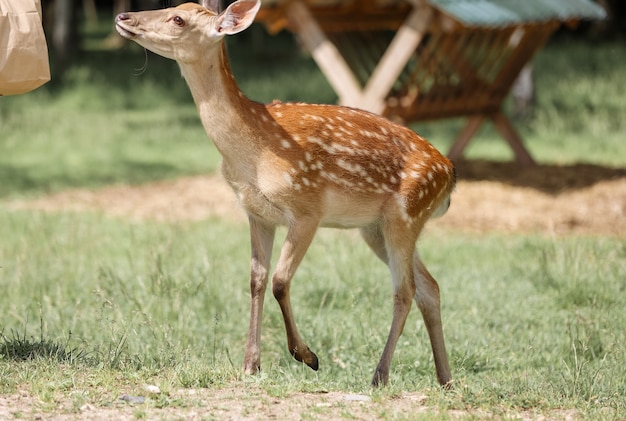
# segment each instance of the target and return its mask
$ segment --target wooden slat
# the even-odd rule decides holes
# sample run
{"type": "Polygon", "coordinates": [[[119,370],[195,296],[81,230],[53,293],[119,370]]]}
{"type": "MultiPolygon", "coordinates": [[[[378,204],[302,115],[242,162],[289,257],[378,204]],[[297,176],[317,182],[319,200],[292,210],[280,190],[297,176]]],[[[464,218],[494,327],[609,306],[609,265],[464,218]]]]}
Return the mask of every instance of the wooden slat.
{"type": "Polygon", "coordinates": [[[380,113],[385,109],[385,99],[411,56],[425,35],[432,15],[432,8],[415,8],[408,17],[396,34],[373,72],[364,90],[360,106],[369,111],[380,113]]]}
{"type": "Polygon", "coordinates": [[[425,44],[418,58],[418,65],[409,80],[408,84],[412,86],[417,86],[420,91],[427,96],[432,85],[430,84],[435,67],[435,61],[434,59],[439,41],[444,35],[440,33],[431,33],[425,41],[425,44]]]}
{"type": "Polygon", "coordinates": [[[466,124],[457,137],[448,153],[449,158],[454,161],[458,160],[463,157],[463,153],[470,141],[485,121],[485,115],[478,115],[469,118],[466,124]]]}
{"type": "Polygon", "coordinates": [[[521,138],[509,120],[501,110],[491,116],[493,122],[495,127],[503,138],[504,138],[513,150],[516,162],[523,166],[534,166],[535,162],[524,145],[521,138]]]}
{"type": "Polygon", "coordinates": [[[356,103],[361,95],[361,88],[358,81],[352,73],[350,68],[342,56],[337,49],[321,30],[309,12],[305,4],[301,1],[295,1],[290,3],[287,11],[287,15],[291,25],[297,29],[297,32],[305,46],[311,53],[314,59],[339,97],[340,103],[356,103]]]}
{"type": "Polygon", "coordinates": [[[511,54],[513,49],[509,44],[509,41],[515,28],[501,28],[501,29],[488,31],[491,35],[488,42],[486,53],[481,63],[479,72],[484,80],[489,84],[491,84],[508,58],[511,54]]]}
{"type": "MultiPolygon", "coordinates": [[[[411,5],[402,2],[385,7],[376,7],[369,3],[365,3],[361,0],[339,6],[313,6],[302,0],[300,0],[308,10],[324,33],[359,31],[370,31],[387,30],[396,31],[405,21],[411,10],[411,5]]],[[[283,3],[274,7],[263,7],[257,14],[257,21],[264,23],[267,27],[281,30],[287,28],[293,32],[298,32],[298,28],[290,24],[284,17],[290,5],[289,3],[283,3]]]]}
{"type": "Polygon", "coordinates": [[[444,105],[431,103],[429,98],[423,98],[421,95],[416,102],[407,107],[401,107],[399,103],[395,106],[390,102],[388,106],[385,110],[384,115],[392,118],[408,122],[412,122],[431,121],[451,118],[472,116],[478,114],[490,114],[498,110],[495,108],[487,108],[480,110],[473,108],[468,108],[467,100],[454,100],[444,105]]]}
{"type": "MultiPolygon", "coordinates": [[[[449,84],[451,75],[456,73],[450,62],[450,57],[452,56],[456,41],[455,37],[445,35],[441,38],[439,43],[434,50],[436,54],[433,56],[434,62],[434,72],[433,76],[435,85],[428,96],[430,100],[429,105],[442,109],[449,107],[452,103],[454,87],[449,84]]],[[[457,90],[457,97],[459,93],[457,90]]]]}
{"type": "MultiPolygon", "coordinates": [[[[372,9],[390,7],[403,5],[407,0],[309,0],[304,1],[308,7],[354,7],[356,2],[360,7],[372,9]]],[[[272,8],[286,5],[290,0],[263,0],[262,8],[272,8]]],[[[408,0],[409,1],[415,1],[413,0],[408,0]]]]}
{"type": "Polygon", "coordinates": [[[509,60],[505,64],[498,75],[494,80],[492,84],[495,89],[507,95],[510,90],[512,85],[523,67],[530,61],[532,57],[547,41],[551,35],[557,28],[559,24],[553,23],[547,24],[535,25],[524,28],[526,32],[513,52],[509,60]]]}
{"type": "Polygon", "coordinates": [[[462,32],[457,34],[446,35],[446,38],[451,39],[451,44],[449,53],[446,59],[449,65],[459,77],[459,88],[466,92],[469,88],[477,86],[482,87],[485,85],[477,77],[475,68],[470,65],[464,57],[463,53],[471,43],[471,32],[462,32]]]}

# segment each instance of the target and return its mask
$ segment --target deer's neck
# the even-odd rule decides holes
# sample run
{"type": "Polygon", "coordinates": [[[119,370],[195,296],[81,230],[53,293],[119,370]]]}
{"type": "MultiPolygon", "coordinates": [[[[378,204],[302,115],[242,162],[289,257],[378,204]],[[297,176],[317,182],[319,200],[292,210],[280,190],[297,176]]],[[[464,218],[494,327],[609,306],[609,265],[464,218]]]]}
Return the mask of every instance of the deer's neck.
{"type": "Polygon", "coordinates": [[[231,71],[223,42],[220,47],[213,49],[200,62],[193,64],[180,64],[182,74],[188,84],[205,130],[222,155],[226,162],[233,160],[241,161],[242,157],[255,156],[260,146],[252,141],[259,136],[254,119],[249,118],[253,109],[263,108],[263,106],[246,98],[238,88],[231,71]]]}

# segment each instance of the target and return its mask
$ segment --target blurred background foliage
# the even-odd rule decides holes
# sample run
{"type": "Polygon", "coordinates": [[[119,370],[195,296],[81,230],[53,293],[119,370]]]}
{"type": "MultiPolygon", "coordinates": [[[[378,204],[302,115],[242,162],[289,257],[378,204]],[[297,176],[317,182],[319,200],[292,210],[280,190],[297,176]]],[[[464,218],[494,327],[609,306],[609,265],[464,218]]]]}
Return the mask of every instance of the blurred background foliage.
{"type": "MultiPolygon", "coordinates": [[[[52,0],[43,2],[44,12],[44,26],[50,42],[51,52],[54,58],[59,76],[70,65],[80,51],[85,36],[81,28],[84,24],[95,25],[104,17],[109,17],[125,11],[155,9],[173,6],[184,2],[184,0],[52,0]]],[[[608,17],[606,21],[583,24],[575,31],[579,36],[583,37],[612,39],[616,37],[622,37],[626,35],[626,3],[622,0],[597,0],[607,11],[608,17]]],[[[109,43],[120,45],[120,40],[112,36],[109,43]]],[[[229,3],[233,0],[222,0],[222,3],[229,3]]]]}
{"type": "MultiPolygon", "coordinates": [[[[172,1],[154,0],[56,0],[44,2],[44,16],[50,52],[52,81],[30,94],[0,98],[0,197],[37,195],[75,187],[95,187],[118,183],[136,184],[162,179],[214,172],[221,158],[204,132],[190,94],[176,63],[148,52],[136,44],[122,39],[114,30],[113,19],[117,12],[174,5],[172,1]],[[66,16],[60,21],[72,24],[63,30],[59,29],[60,15],[66,16]],[[68,45],[59,48],[58,40],[66,40],[68,45]]],[[[561,165],[582,162],[626,168],[625,142],[626,116],[626,38],[623,32],[626,25],[613,23],[624,17],[622,1],[611,3],[615,11],[607,22],[586,23],[573,30],[563,28],[533,60],[536,94],[532,113],[514,122],[534,157],[540,162],[561,165]]],[[[266,102],[274,100],[336,103],[336,95],[310,56],[288,32],[270,36],[261,25],[257,25],[227,40],[233,71],[243,92],[254,100],[266,102]]],[[[488,124],[466,151],[466,158],[505,161],[512,158],[511,150],[488,124]]],[[[441,150],[447,151],[464,122],[463,118],[411,125],[441,150]]]]}

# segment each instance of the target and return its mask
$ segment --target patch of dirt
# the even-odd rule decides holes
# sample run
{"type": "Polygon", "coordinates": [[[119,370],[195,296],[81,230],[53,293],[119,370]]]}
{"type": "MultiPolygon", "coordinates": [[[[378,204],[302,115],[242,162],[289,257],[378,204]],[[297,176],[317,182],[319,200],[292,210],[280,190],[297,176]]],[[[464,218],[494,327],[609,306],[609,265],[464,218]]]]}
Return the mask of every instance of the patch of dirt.
{"type": "Polygon", "coordinates": [[[238,205],[234,194],[219,174],[176,179],[134,186],[124,185],[116,185],[96,190],[74,189],[35,199],[11,201],[6,205],[11,209],[23,209],[40,210],[48,212],[78,212],[95,211],[118,217],[130,218],[135,220],[148,219],[171,222],[190,220],[197,221],[213,217],[223,218],[232,221],[246,221],[245,213],[238,205]]]}
{"type": "Polygon", "coordinates": [[[392,397],[373,398],[366,394],[351,394],[340,392],[326,392],[296,393],[278,397],[270,395],[258,388],[239,384],[228,388],[205,389],[184,389],[171,392],[134,397],[139,403],[129,403],[115,397],[98,402],[77,404],[68,397],[55,397],[53,403],[43,403],[25,391],[10,395],[0,396],[0,418],[4,420],[23,419],[66,421],[75,420],[110,420],[132,421],[138,419],[169,419],[200,420],[209,419],[232,420],[270,420],[293,421],[305,419],[330,421],[341,420],[413,419],[440,415],[447,419],[464,419],[470,417],[477,419],[493,419],[512,418],[522,420],[577,420],[581,418],[575,410],[562,410],[544,411],[540,414],[527,411],[511,412],[499,407],[497,415],[474,409],[448,410],[443,413],[435,407],[429,406],[425,395],[418,393],[405,393],[392,397]]]}
{"type": "MultiPolygon", "coordinates": [[[[540,232],[551,235],[588,234],[626,236],[626,169],[604,167],[588,164],[579,164],[567,166],[541,165],[530,168],[522,168],[512,163],[498,163],[482,161],[468,161],[457,164],[459,180],[450,211],[436,223],[439,227],[476,233],[496,231],[509,233],[540,232]]],[[[160,182],[137,186],[118,185],[97,190],[75,189],[33,200],[4,203],[11,209],[37,209],[50,212],[83,211],[96,211],[120,217],[166,221],[199,220],[215,217],[245,222],[245,213],[238,207],[234,195],[219,175],[207,175],[160,182]]]]}
{"type": "Polygon", "coordinates": [[[498,163],[483,161],[466,161],[458,164],[457,169],[460,181],[449,211],[442,219],[442,226],[474,232],[498,231],[503,232],[540,232],[552,235],[581,234],[626,236],[626,169],[604,167],[591,164],[578,164],[566,166],[552,165],[538,165],[534,167],[523,168],[513,163],[498,163]]]}

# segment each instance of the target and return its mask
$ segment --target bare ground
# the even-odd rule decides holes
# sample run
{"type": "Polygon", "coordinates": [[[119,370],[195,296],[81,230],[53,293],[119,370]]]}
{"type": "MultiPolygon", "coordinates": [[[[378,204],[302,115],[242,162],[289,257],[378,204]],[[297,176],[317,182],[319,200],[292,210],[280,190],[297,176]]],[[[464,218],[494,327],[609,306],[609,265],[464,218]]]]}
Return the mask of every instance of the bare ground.
{"type": "MultiPolygon", "coordinates": [[[[521,168],[511,163],[469,161],[458,164],[459,181],[450,209],[437,225],[444,228],[475,233],[490,232],[539,232],[551,235],[580,234],[626,236],[626,169],[610,168],[588,164],[581,164],[566,166],[542,165],[531,168],[521,168]]],[[[153,183],[139,186],[118,185],[97,190],[74,189],[28,201],[21,200],[5,203],[10,209],[36,209],[55,212],[77,211],[97,211],[116,216],[137,219],[151,219],[164,221],[199,220],[216,217],[234,221],[245,221],[245,215],[236,203],[234,196],[219,175],[206,175],[153,183]]]]}
{"type": "MultiPolygon", "coordinates": [[[[550,235],[566,235],[570,234],[626,236],[626,170],[584,164],[567,166],[542,165],[532,168],[520,168],[513,164],[472,161],[458,164],[459,182],[449,212],[436,224],[444,229],[474,233],[495,232],[517,233],[538,232],[550,235]]],[[[165,396],[169,401],[181,404],[160,407],[155,403],[164,397],[147,394],[145,404],[130,404],[112,396],[95,404],[76,404],[69,395],[55,397],[54,402],[43,403],[26,391],[10,395],[0,395],[0,419],[83,420],[103,420],[107,419],[132,420],[141,417],[148,419],[298,420],[303,418],[324,420],[413,419],[422,414],[437,414],[437,408],[429,407],[424,394],[406,393],[394,398],[373,399],[366,395],[352,395],[338,392],[322,393],[298,393],[279,398],[271,396],[259,389],[238,383],[220,389],[191,389],[175,391],[165,396]]],[[[113,186],[94,191],[81,189],[67,191],[33,200],[16,200],[0,204],[11,209],[35,209],[52,212],[71,212],[94,211],[125,218],[167,221],[200,220],[213,217],[244,223],[245,215],[238,207],[232,193],[219,176],[211,175],[184,178],[138,186],[113,186]]],[[[581,418],[575,411],[565,410],[537,413],[526,411],[495,415],[468,409],[445,412],[444,417],[455,418],[467,416],[476,418],[557,419],[567,420],[581,418]]]]}
{"type": "Polygon", "coordinates": [[[470,418],[475,419],[562,420],[577,420],[581,418],[576,411],[563,409],[539,412],[527,410],[514,412],[501,407],[495,415],[481,410],[470,409],[441,411],[428,405],[427,396],[418,392],[406,393],[392,397],[378,398],[363,394],[350,394],[339,392],[325,392],[297,393],[278,397],[269,395],[261,390],[240,383],[227,388],[217,389],[183,389],[166,393],[152,394],[146,391],[140,395],[129,397],[135,399],[143,399],[143,403],[129,403],[125,401],[128,397],[107,397],[97,404],[78,404],[68,396],[55,396],[52,403],[39,401],[24,391],[11,395],[0,396],[0,420],[27,419],[57,421],[88,420],[99,421],[112,419],[130,421],[138,419],[181,420],[233,420],[256,421],[265,420],[298,421],[303,419],[331,421],[343,420],[418,419],[425,416],[429,419],[439,415],[446,419],[470,418]],[[171,402],[167,406],[161,402],[171,402]]]}

